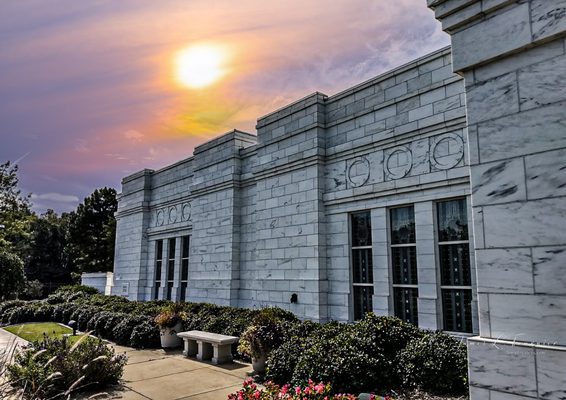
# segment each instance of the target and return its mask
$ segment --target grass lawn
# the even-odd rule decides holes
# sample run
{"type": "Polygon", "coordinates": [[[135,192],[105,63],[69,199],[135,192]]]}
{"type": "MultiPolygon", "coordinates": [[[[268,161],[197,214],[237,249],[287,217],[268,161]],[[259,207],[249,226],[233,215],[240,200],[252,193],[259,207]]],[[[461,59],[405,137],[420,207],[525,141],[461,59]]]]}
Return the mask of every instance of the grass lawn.
{"type": "MultiPolygon", "coordinates": [[[[28,341],[42,340],[45,334],[52,338],[61,338],[64,334],[68,334],[72,333],[72,329],[52,322],[43,322],[41,323],[32,323],[9,326],[4,328],[6,330],[28,341]]],[[[73,343],[82,336],[78,335],[70,338],[73,343]]]]}

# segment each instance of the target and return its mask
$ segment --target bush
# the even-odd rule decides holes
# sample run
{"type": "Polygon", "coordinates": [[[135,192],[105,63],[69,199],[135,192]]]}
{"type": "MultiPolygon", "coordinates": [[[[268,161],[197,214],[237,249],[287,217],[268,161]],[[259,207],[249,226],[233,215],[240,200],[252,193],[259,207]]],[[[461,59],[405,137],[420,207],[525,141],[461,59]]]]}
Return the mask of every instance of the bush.
{"type": "Polygon", "coordinates": [[[333,322],[325,324],[287,324],[284,343],[278,349],[274,350],[268,360],[268,378],[279,384],[290,383],[303,384],[309,380],[332,382],[334,389],[340,391],[367,391],[389,389],[401,383],[397,365],[400,351],[413,339],[422,336],[421,330],[394,317],[379,317],[369,312],[364,319],[354,324],[348,324],[333,322]]]}
{"type": "Polygon", "coordinates": [[[82,331],[86,331],[88,327],[88,323],[93,316],[98,312],[98,309],[90,306],[78,306],[71,315],[69,319],[75,320],[77,324],[77,328],[82,331]]]}
{"type": "Polygon", "coordinates": [[[131,347],[138,348],[156,348],[161,346],[160,338],[160,332],[156,325],[148,321],[145,321],[135,326],[132,331],[129,342],[131,347]]]}
{"type": "Polygon", "coordinates": [[[113,349],[107,346],[101,341],[86,337],[73,346],[66,338],[60,339],[46,339],[41,342],[34,342],[27,348],[16,354],[12,365],[8,366],[8,379],[11,384],[22,389],[27,396],[34,398],[50,398],[64,394],[66,396],[77,391],[88,389],[94,386],[98,389],[110,384],[117,383],[121,377],[126,360],[126,355],[115,355],[113,349]]]}
{"type": "Polygon", "coordinates": [[[89,295],[99,294],[100,293],[96,288],[84,285],[64,285],[66,286],[62,286],[56,290],[55,294],[62,294],[83,293],[89,295]]]}
{"type": "Polygon", "coordinates": [[[34,321],[41,322],[53,321],[53,315],[55,307],[52,305],[46,303],[42,303],[38,308],[36,308],[34,317],[34,321]]]}
{"type": "Polygon", "coordinates": [[[92,332],[96,335],[103,338],[110,340],[114,340],[113,331],[116,326],[127,316],[126,314],[110,312],[108,311],[99,311],[90,318],[87,324],[87,330],[92,332]]]}
{"type": "Polygon", "coordinates": [[[13,324],[27,322],[31,321],[31,322],[35,321],[35,314],[37,307],[36,303],[30,303],[17,307],[12,308],[3,314],[2,319],[2,323],[13,324]]]}
{"type": "Polygon", "coordinates": [[[71,317],[75,310],[81,306],[73,303],[63,303],[61,304],[54,305],[52,318],[54,322],[59,322],[64,324],[68,324],[68,322],[72,319],[71,317]]]}
{"type": "MultiPolygon", "coordinates": [[[[112,335],[113,339],[117,344],[122,345],[128,345],[133,331],[136,326],[144,322],[148,321],[148,318],[143,316],[132,316],[125,314],[120,318],[120,322],[112,329],[112,335]]],[[[108,330],[108,321],[104,328],[108,330]]]]}
{"type": "Polygon", "coordinates": [[[467,351],[464,343],[442,332],[434,332],[413,340],[400,353],[399,361],[400,375],[404,377],[403,382],[406,387],[418,388],[431,393],[444,394],[464,394],[467,390],[467,351]]]}
{"type": "Polygon", "coordinates": [[[0,304],[0,318],[6,312],[12,308],[13,308],[25,305],[28,302],[21,300],[10,300],[12,301],[8,301],[2,302],[0,304]]]}

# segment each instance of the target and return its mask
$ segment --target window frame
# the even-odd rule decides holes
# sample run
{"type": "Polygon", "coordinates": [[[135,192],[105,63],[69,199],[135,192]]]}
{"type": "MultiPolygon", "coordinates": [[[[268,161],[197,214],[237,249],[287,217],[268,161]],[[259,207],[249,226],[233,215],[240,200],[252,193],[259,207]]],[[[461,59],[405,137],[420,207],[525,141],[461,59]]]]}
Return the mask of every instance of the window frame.
{"type": "Polygon", "coordinates": [[[154,278],[153,299],[155,300],[159,299],[160,291],[162,280],[163,266],[164,244],[164,239],[155,240],[155,245],[154,250],[155,248],[154,265],[154,278]],[[161,249],[161,251],[158,250],[161,249]]]}
{"type": "Polygon", "coordinates": [[[372,261],[372,269],[374,268],[373,263],[373,240],[371,218],[372,214],[370,209],[366,210],[359,210],[348,213],[348,226],[349,230],[348,233],[349,239],[348,243],[349,263],[350,289],[351,287],[350,296],[350,321],[356,321],[356,314],[355,287],[370,287],[371,289],[369,310],[362,313],[362,319],[365,313],[373,311],[373,300],[372,298],[375,292],[374,289],[374,283],[373,270],[372,273],[372,283],[355,283],[354,280],[355,275],[354,270],[354,251],[363,250],[370,250],[370,257],[372,261]],[[369,224],[370,244],[362,246],[353,246],[354,240],[353,216],[357,214],[363,214],[366,213],[369,215],[369,224]]]}
{"type": "Polygon", "coordinates": [[[444,332],[458,336],[471,336],[475,333],[473,304],[474,298],[474,281],[473,277],[474,273],[472,262],[472,251],[471,244],[472,244],[470,228],[469,202],[467,196],[458,196],[434,201],[435,254],[437,263],[439,311],[438,322],[444,332]],[[444,285],[443,283],[440,246],[465,245],[468,249],[468,259],[470,278],[469,276],[470,285],[444,285]],[[452,201],[464,201],[464,209],[466,214],[467,232],[468,240],[458,240],[440,241],[440,219],[439,204],[452,201]],[[469,291],[470,299],[470,303],[468,312],[470,313],[470,323],[469,330],[464,331],[452,330],[448,330],[446,322],[444,298],[444,291],[464,290],[469,291]]]}
{"type": "Polygon", "coordinates": [[[176,259],[176,253],[177,247],[176,245],[177,237],[172,237],[167,239],[168,241],[167,253],[166,266],[166,275],[165,279],[166,285],[165,287],[166,291],[165,295],[166,300],[172,300],[176,269],[177,264],[176,259]],[[173,246],[170,245],[173,244],[173,246]]]}
{"type": "MultiPolygon", "coordinates": [[[[396,290],[411,289],[416,291],[416,311],[414,325],[418,326],[419,320],[418,316],[419,312],[418,305],[419,292],[418,283],[418,269],[417,236],[416,232],[418,228],[416,224],[415,207],[414,202],[409,204],[405,204],[393,206],[386,209],[387,217],[387,237],[388,251],[390,280],[391,296],[391,304],[390,309],[393,315],[399,318],[396,307],[396,290]],[[417,278],[414,284],[395,283],[395,275],[393,255],[393,248],[406,248],[412,246],[415,250],[415,258],[417,278]],[[392,211],[396,209],[407,208],[412,206],[413,212],[413,222],[415,227],[414,242],[410,243],[399,243],[393,244],[393,222],[392,211]]],[[[404,321],[410,323],[412,321],[404,321]]]]}
{"type": "Polygon", "coordinates": [[[185,302],[188,292],[189,269],[191,241],[191,235],[182,235],[181,238],[180,266],[180,275],[179,273],[180,281],[180,289],[179,294],[181,302],[185,302]],[[185,238],[187,241],[187,254],[184,258],[185,251],[185,238]],[[185,260],[186,262],[186,278],[183,277],[183,273],[185,268],[185,260]]]}

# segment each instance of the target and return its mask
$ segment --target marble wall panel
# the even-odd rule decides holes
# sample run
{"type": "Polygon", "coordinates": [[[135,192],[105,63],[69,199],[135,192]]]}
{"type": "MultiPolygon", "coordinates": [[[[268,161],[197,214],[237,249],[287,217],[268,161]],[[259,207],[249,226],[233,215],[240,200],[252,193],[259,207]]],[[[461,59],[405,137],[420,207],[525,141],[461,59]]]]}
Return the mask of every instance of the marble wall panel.
{"type": "Polygon", "coordinates": [[[566,148],[554,151],[550,151],[525,157],[526,180],[528,196],[529,199],[535,199],[562,196],[566,196],[566,148]]]}
{"type": "Polygon", "coordinates": [[[515,347],[501,342],[468,340],[469,380],[471,386],[486,389],[513,393],[517,395],[536,397],[537,393],[535,350],[529,347],[515,347]]]}
{"type": "Polygon", "coordinates": [[[483,163],[493,161],[566,147],[566,137],[563,133],[566,128],[566,116],[563,111],[566,107],[566,101],[548,106],[511,115],[494,120],[483,122],[478,125],[480,159],[483,163]]]}
{"type": "Polygon", "coordinates": [[[478,206],[526,200],[527,194],[526,194],[525,171],[523,163],[523,158],[516,158],[511,160],[506,160],[490,163],[485,163],[471,167],[471,176],[474,198],[474,205],[478,206]]]}
{"type": "Polygon", "coordinates": [[[563,244],[565,240],[563,220],[566,216],[563,198],[554,199],[544,199],[518,203],[512,203],[488,206],[483,207],[483,217],[486,247],[529,246],[535,246],[563,244]]]}

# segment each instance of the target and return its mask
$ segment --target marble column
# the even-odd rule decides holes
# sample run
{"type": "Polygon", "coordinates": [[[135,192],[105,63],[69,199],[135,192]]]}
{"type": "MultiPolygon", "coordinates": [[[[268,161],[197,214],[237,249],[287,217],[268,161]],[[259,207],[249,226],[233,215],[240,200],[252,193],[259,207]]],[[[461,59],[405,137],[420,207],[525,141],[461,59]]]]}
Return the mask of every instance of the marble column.
{"type": "Polygon", "coordinates": [[[451,35],[454,71],[464,76],[466,84],[469,152],[480,325],[480,335],[468,341],[471,399],[566,399],[566,226],[566,0],[426,0],[445,30],[451,35]]]}

